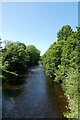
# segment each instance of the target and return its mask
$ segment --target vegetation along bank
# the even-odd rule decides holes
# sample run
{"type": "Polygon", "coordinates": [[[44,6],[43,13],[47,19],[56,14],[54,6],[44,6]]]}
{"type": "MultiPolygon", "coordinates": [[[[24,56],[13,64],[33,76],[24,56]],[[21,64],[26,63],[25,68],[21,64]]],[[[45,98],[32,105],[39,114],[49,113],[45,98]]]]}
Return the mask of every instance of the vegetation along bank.
{"type": "Polygon", "coordinates": [[[79,74],[80,68],[80,27],[77,27],[77,30],[75,31],[72,30],[71,26],[67,25],[66,25],[62,27],[57,34],[57,41],[53,43],[41,58],[46,74],[50,77],[55,81],[61,84],[62,88],[64,89],[65,93],[67,96],[69,100],[69,103],[71,111],[67,113],[64,113],[64,117],[65,116],[68,118],[80,118],[79,113],[80,108],[79,105],[79,99],[80,91],[79,80],[80,72],[79,74]]]}
{"type": "Polygon", "coordinates": [[[40,60],[40,52],[34,45],[30,45],[26,46],[24,43],[18,42],[12,42],[8,41],[10,42],[6,42],[6,44],[4,48],[5,49],[2,49],[0,54],[2,55],[2,65],[1,69],[2,69],[3,76],[2,76],[5,81],[5,77],[8,76],[10,77],[10,75],[16,77],[14,76],[18,76],[25,75],[27,72],[28,68],[32,66],[37,65],[39,60],[40,60]]]}

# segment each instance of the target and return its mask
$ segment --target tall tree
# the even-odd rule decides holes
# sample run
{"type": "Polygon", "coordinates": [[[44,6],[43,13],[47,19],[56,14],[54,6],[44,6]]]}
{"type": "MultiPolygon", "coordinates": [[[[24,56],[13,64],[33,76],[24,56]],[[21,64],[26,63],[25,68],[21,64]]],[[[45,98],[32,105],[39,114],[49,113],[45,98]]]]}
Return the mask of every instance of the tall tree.
{"type": "Polygon", "coordinates": [[[62,27],[57,34],[58,41],[63,40],[67,40],[67,39],[73,32],[71,26],[67,25],[66,25],[62,27]]]}

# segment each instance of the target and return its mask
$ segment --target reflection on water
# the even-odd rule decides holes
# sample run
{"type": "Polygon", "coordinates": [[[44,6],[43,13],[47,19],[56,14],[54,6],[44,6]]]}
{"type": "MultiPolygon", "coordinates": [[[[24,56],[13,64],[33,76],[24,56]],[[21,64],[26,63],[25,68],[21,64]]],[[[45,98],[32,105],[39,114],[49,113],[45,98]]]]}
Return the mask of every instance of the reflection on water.
{"type": "Polygon", "coordinates": [[[64,96],[64,92],[59,84],[53,81],[48,78],[46,82],[47,90],[47,92],[48,98],[53,108],[54,108],[54,102],[52,101],[56,101],[55,108],[56,108],[60,111],[57,112],[61,113],[59,114],[63,116],[63,113],[67,111],[69,111],[68,101],[65,95],[64,96]]]}
{"type": "Polygon", "coordinates": [[[3,92],[2,96],[3,100],[2,106],[3,110],[2,109],[3,114],[3,118],[63,118],[63,114],[62,113],[67,110],[67,108],[68,104],[65,95],[64,97],[64,93],[59,85],[54,82],[53,82],[49,79],[47,79],[45,74],[41,66],[37,66],[29,69],[29,74],[27,78],[23,78],[16,81],[20,81],[19,84],[15,81],[8,82],[3,85],[3,92]]]}

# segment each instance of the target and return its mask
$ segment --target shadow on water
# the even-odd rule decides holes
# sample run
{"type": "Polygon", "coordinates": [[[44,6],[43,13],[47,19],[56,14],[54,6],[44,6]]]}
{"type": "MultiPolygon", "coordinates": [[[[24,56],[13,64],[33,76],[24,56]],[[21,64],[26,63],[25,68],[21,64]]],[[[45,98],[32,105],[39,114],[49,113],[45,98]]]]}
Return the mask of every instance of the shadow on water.
{"type": "Polygon", "coordinates": [[[4,95],[5,96],[9,96],[7,97],[12,96],[13,96],[13,97],[21,95],[22,91],[23,93],[24,88],[24,84],[27,83],[26,79],[25,81],[26,77],[15,77],[15,79],[14,79],[10,77],[12,79],[6,80],[7,81],[3,84],[2,88],[2,92],[4,95]]]}
{"type": "Polygon", "coordinates": [[[59,113],[62,117],[63,118],[64,117],[63,114],[64,113],[68,111],[70,111],[69,106],[69,104],[67,98],[64,93],[64,92],[59,84],[54,81],[53,81],[49,78],[47,78],[46,83],[47,92],[48,98],[53,108],[54,108],[54,101],[56,101],[55,108],[57,108],[59,113]]]}

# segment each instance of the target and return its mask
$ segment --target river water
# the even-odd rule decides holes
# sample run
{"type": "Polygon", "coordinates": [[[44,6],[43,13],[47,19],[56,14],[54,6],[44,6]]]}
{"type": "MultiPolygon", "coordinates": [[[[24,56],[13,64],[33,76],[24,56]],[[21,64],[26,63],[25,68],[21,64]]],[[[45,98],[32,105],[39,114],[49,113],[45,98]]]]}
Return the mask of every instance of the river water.
{"type": "Polygon", "coordinates": [[[29,70],[28,76],[21,79],[20,77],[19,80],[20,81],[22,81],[18,84],[15,83],[17,82],[12,82],[8,83],[8,82],[3,84],[2,97],[2,117],[5,118],[63,118],[63,112],[67,111],[68,104],[67,101],[65,94],[64,96],[64,92],[61,87],[61,86],[54,82],[48,78],[46,76],[43,70],[42,66],[37,66],[30,69],[29,70]]]}

